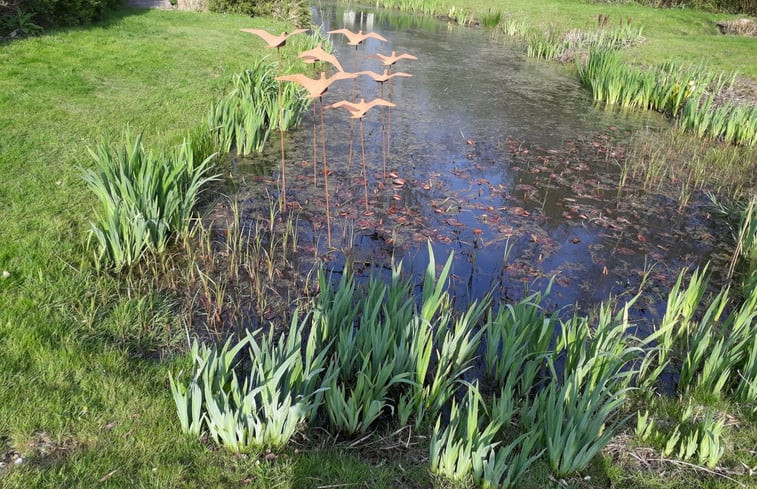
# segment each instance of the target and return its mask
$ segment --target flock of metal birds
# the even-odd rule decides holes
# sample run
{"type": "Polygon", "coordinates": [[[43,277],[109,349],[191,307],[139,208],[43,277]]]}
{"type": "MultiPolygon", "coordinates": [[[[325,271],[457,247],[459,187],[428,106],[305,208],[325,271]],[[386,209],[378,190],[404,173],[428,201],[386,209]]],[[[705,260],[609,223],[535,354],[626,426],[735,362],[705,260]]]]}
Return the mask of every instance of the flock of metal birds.
{"type": "MultiPolygon", "coordinates": [[[[326,72],[321,72],[319,77],[310,78],[302,74],[279,75],[276,79],[279,83],[279,96],[280,118],[283,110],[281,106],[281,82],[293,82],[303,87],[307,93],[306,97],[320,101],[321,136],[324,186],[328,244],[331,248],[331,228],[329,206],[328,171],[325,134],[324,109],[342,108],[348,112],[351,120],[359,119],[362,156],[362,166],[365,207],[365,215],[372,214],[368,203],[367,174],[363,125],[363,119],[371,109],[378,106],[382,108],[382,154],[385,179],[387,175],[386,162],[389,142],[386,136],[384,109],[394,107],[394,103],[384,99],[384,84],[391,81],[393,77],[411,77],[408,73],[390,71],[399,60],[418,60],[415,56],[408,54],[398,54],[394,51],[389,55],[376,54],[371,57],[378,58],[385,67],[382,74],[369,71],[357,71],[358,48],[367,39],[374,39],[383,42],[387,42],[386,38],[376,33],[353,32],[347,29],[336,29],[327,33],[347,36],[348,45],[355,45],[355,70],[351,73],[346,72],[337,58],[323,49],[320,43],[317,48],[301,52],[297,57],[309,65],[321,62],[328,63],[338,71],[329,77],[326,72]],[[352,100],[343,100],[323,107],[323,96],[334,82],[347,79],[355,80],[362,75],[368,76],[381,85],[381,97],[367,102],[362,98],[356,103],[356,80],[353,86],[352,100]]],[[[289,37],[306,32],[306,29],[298,29],[290,33],[284,32],[279,35],[274,35],[264,30],[263,29],[242,29],[242,31],[256,35],[266,42],[268,48],[277,48],[279,71],[281,66],[280,48],[284,46],[289,37]]],[[[313,133],[313,161],[314,181],[317,186],[317,134],[316,129],[317,107],[314,102],[313,133]]],[[[283,135],[281,135],[281,195],[284,207],[286,205],[286,185],[283,135]]],[[[352,161],[352,149],[353,133],[350,137],[350,165],[352,161]]],[[[280,131],[284,128],[279,123],[280,131]]],[[[351,131],[355,130],[352,123],[351,131]]]]}

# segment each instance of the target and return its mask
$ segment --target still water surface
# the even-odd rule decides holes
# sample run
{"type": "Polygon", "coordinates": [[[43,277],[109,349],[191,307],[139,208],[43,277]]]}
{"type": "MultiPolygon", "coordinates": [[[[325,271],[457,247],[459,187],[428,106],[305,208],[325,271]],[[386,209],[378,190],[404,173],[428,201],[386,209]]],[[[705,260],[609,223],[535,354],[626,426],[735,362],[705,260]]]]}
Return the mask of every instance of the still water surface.
{"type": "MultiPolygon", "coordinates": [[[[651,270],[646,294],[633,311],[641,319],[659,314],[665,294],[681,269],[713,260],[721,264],[728,253],[718,236],[726,231],[699,206],[679,213],[674,200],[634,190],[631,184],[619,193],[620,170],[628,141],[635,131],[659,128],[668,123],[654,113],[617,113],[596,107],[570,71],[553,63],[527,59],[521,44],[492,39],[486,30],[453,26],[438,20],[367,8],[321,5],[314,8],[314,22],[328,30],[343,28],[381,33],[389,42],[369,39],[356,51],[342,35],[332,35],[336,55],[346,70],[384,71],[374,53],[412,53],[418,61],[400,60],[392,70],[410,73],[412,77],[394,79],[383,95],[397,105],[389,112],[374,108],[364,119],[364,141],[368,168],[369,215],[365,215],[359,125],[351,125],[346,111],[335,109],[325,111],[332,227],[332,253],[327,253],[323,187],[320,167],[317,188],[313,183],[312,154],[312,107],[300,127],[286,136],[288,200],[302,206],[299,219],[303,274],[320,258],[338,272],[348,257],[355,261],[357,270],[385,270],[393,262],[403,261],[405,270],[421,273],[427,264],[426,242],[430,239],[438,262],[454,252],[452,289],[460,305],[494,290],[495,300],[512,300],[543,287],[555,276],[550,308],[576,304],[586,309],[613,295],[628,299],[636,291],[644,270],[651,270]],[[382,133],[390,146],[385,159],[391,176],[383,177],[382,133]]],[[[236,171],[247,216],[263,212],[266,192],[271,192],[278,175],[278,141],[272,141],[265,154],[237,162],[236,171]]],[[[366,76],[333,84],[323,102],[379,97],[381,86],[366,76]]]]}

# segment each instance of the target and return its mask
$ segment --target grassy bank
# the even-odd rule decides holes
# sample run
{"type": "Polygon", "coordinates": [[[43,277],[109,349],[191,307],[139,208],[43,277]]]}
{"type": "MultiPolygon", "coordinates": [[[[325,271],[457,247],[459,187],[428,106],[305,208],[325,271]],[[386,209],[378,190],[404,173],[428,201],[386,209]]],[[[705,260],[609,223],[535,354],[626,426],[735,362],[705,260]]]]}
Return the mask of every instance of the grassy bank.
{"type": "MultiPolygon", "coordinates": [[[[125,10],[102,23],[87,28],[62,30],[0,46],[0,172],[0,271],[0,317],[0,461],[9,462],[20,454],[25,462],[0,476],[0,487],[214,487],[254,479],[257,488],[316,474],[342,474],[347,465],[351,479],[369,471],[348,455],[310,455],[271,466],[258,466],[257,460],[232,456],[176,435],[175,414],[167,388],[168,365],[160,359],[159,349],[181,343],[183,332],[170,297],[132,294],[122,279],[91,273],[84,244],[96,201],[82,178],[82,168],[94,167],[86,146],[94,146],[102,137],[120,141],[127,123],[133,132],[143,131],[146,146],[179,144],[188,131],[204,120],[211,102],[219,97],[233,76],[267,53],[250,35],[238,31],[242,27],[283,28],[267,20],[194,13],[125,10]]],[[[379,481],[392,480],[392,470],[372,470],[366,477],[379,481]]]]}
{"type": "Polygon", "coordinates": [[[633,25],[642,28],[646,42],[623,52],[623,56],[632,63],[647,64],[656,64],[666,61],[677,61],[696,64],[703,62],[715,70],[731,72],[735,71],[753,80],[757,80],[757,38],[720,35],[715,22],[738,17],[733,15],[710,13],[686,8],[666,9],[656,9],[632,3],[613,4],[598,2],[584,2],[572,0],[559,0],[547,2],[530,2],[526,0],[488,0],[481,2],[469,0],[381,0],[377,3],[390,7],[408,9],[436,15],[447,15],[453,6],[467,16],[481,20],[493,12],[501,12],[503,20],[514,20],[524,22],[527,27],[543,31],[567,32],[572,29],[583,29],[596,27],[599,14],[609,16],[610,25],[630,19],[633,25]]]}

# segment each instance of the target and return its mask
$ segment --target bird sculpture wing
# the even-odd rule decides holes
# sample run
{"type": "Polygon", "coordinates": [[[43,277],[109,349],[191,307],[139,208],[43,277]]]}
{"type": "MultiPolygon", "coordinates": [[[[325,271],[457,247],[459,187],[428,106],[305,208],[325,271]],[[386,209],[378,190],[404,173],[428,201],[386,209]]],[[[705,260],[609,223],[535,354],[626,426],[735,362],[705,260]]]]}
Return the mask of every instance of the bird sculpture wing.
{"type": "Polygon", "coordinates": [[[320,43],[317,48],[300,53],[297,57],[308,63],[313,63],[321,61],[327,62],[336,68],[339,72],[343,72],[344,70],[342,66],[336,57],[322,49],[320,43]]]}
{"type": "Polygon", "coordinates": [[[410,60],[417,60],[418,58],[410,54],[406,53],[405,53],[396,57],[397,60],[407,59],[410,60]]]}
{"type": "Polygon", "coordinates": [[[399,77],[412,77],[412,75],[408,73],[402,72],[393,72],[392,74],[388,75],[388,78],[399,77]]]}
{"type": "Polygon", "coordinates": [[[288,75],[284,75],[275,77],[277,81],[285,81],[294,82],[299,84],[305,86],[315,81],[317,81],[300,74],[292,74],[288,75]]]}
{"type": "Polygon", "coordinates": [[[333,83],[334,81],[346,79],[353,79],[358,77],[360,73],[350,73],[342,71],[340,71],[328,78],[329,83],[333,83]]]}
{"type": "Polygon", "coordinates": [[[297,29],[287,34],[285,34],[285,39],[287,39],[292,36],[303,33],[307,32],[307,29],[297,29]]]}
{"type": "Polygon", "coordinates": [[[397,106],[393,103],[379,98],[377,98],[366,104],[368,109],[372,108],[376,106],[382,106],[393,107],[397,106]]]}
{"type": "Polygon", "coordinates": [[[331,34],[341,34],[351,39],[355,36],[356,36],[356,33],[344,28],[340,29],[338,29],[329,31],[326,33],[331,34]]]}
{"type": "Polygon", "coordinates": [[[382,42],[387,42],[387,39],[382,36],[378,34],[373,32],[370,32],[364,35],[365,38],[371,38],[376,39],[382,42]]]}
{"type": "Polygon", "coordinates": [[[344,108],[352,112],[361,110],[360,108],[354,104],[345,100],[343,100],[338,102],[331,104],[325,107],[326,109],[339,108],[344,108]]]}
{"type": "Polygon", "coordinates": [[[385,69],[384,75],[380,74],[370,71],[362,71],[357,73],[357,75],[363,75],[371,77],[374,80],[378,82],[383,82],[387,80],[388,80],[388,78],[386,70],[385,69]]]}
{"type": "Polygon", "coordinates": [[[277,47],[283,45],[287,37],[281,36],[275,36],[266,31],[261,29],[249,28],[242,28],[241,31],[253,34],[258,36],[264,40],[267,43],[269,47],[277,47]]]}

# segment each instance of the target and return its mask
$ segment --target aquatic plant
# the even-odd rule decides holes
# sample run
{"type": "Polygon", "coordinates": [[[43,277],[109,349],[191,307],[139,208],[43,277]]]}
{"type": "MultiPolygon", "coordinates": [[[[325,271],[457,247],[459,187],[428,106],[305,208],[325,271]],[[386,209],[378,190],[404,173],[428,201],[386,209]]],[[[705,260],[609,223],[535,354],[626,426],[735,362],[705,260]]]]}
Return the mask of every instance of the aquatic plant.
{"type": "Polygon", "coordinates": [[[554,474],[560,478],[585,468],[591,460],[611,439],[623,423],[617,416],[619,409],[626,401],[634,371],[629,368],[639,350],[628,345],[628,304],[614,317],[606,305],[600,313],[593,333],[586,319],[574,317],[571,321],[563,322],[556,351],[562,352],[564,360],[563,372],[561,376],[556,371],[554,357],[547,360],[554,379],[535,398],[532,409],[533,425],[539,427],[543,433],[547,459],[554,474]]]}
{"type": "Polygon", "coordinates": [[[295,311],[288,333],[275,340],[272,327],[267,336],[250,332],[232,347],[230,338],[219,352],[216,347],[198,346],[196,342],[192,346],[193,371],[186,383],[169,377],[173,395],[183,430],[196,436],[200,434],[202,425],[214,441],[233,451],[239,451],[246,448],[282,448],[312,415],[321,403],[324,392],[333,375],[333,367],[327,369],[328,348],[316,349],[318,333],[312,330],[307,334],[303,328],[304,323],[295,311]],[[249,360],[242,375],[236,372],[241,369],[236,357],[246,348],[249,352],[249,360]]]}
{"type": "Polygon", "coordinates": [[[545,357],[551,354],[550,345],[554,337],[558,323],[555,315],[549,316],[545,314],[540,305],[544,297],[548,295],[551,287],[547,287],[544,293],[536,293],[523,299],[516,304],[503,305],[497,315],[488,319],[486,328],[485,363],[487,376],[494,380],[500,385],[516,385],[520,396],[528,396],[532,388],[538,381],[538,374],[546,366],[545,357]]]}
{"type": "Polygon", "coordinates": [[[502,21],[503,17],[501,11],[489,9],[481,18],[481,25],[488,28],[494,28],[498,26],[502,21]]]}
{"type": "Polygon", "coordinates": [[[462,481],[472,476],[474,468],[474,461],[485,460],[490,452],[496,445],[495,436],[502,426],[502,422],[497,420],[487,423],[485,419],[480,413],[482,399],[477,386],[473,384],[468,386],[464,402],[460,405],[456,400],[452,401],[448,425],[442,430],[440,417],[432,431],[429,449],[429,457],[430,469],[432,473],[453,481],[462,481]]]}
{"type": "Polygon", "coordinates": [[[217,177],[211,174],[215,155],[210,155],[198,164],[190,141],[186,140],[174,150],[156,154],[143,148],[141,133],[132,139],[128,131],[124,135],[127,142],[116,145],[104,140],[90,151],[97,169],[85,171],[83,178],[101,203],[89,235],[97,242],[96,258],[98,263],[119,271],[138,262],[146,251],[161,253],[166,249],[170,238],[186,234],[195,204],[204,187],[217,177]]]}
{"type": "Polygon", "coordinates": [[[286,131],[299,123],[304,112],[311,101],[304,97],[302,89],[294,84],[288,84],[282,88],[280,99],[278,95],[277,71],[274,65],[269,63],[264,57],[255,61],[250,69],[234,76],[231,81],[231,89],[219,100],[212,104],[207,119],[209,127],[215,135],[218,146],[223,152],[229,152],[234,148],[239,155],[250,154],[261,151],[273,131],[280,126],[286,131]]]}
{"type": "Polygon", "coordinates": [[[622,62],[615,52],[605,49],[592,49],[586,61],[577,64],[579,80],[590,89],[595,100],[624,108],[642,108],[658,111],[677,119],[681,128],[692,131],[699,136],[722,140],[731,144],[754,145],[757,141],[757,106],[735,105],[727,101],[715,106],[713,96],[732,83],[734,78],[714,73],[703,66],[688,66],[676,63],[665,63],[650,70],[635,69],[622,62]]]}

